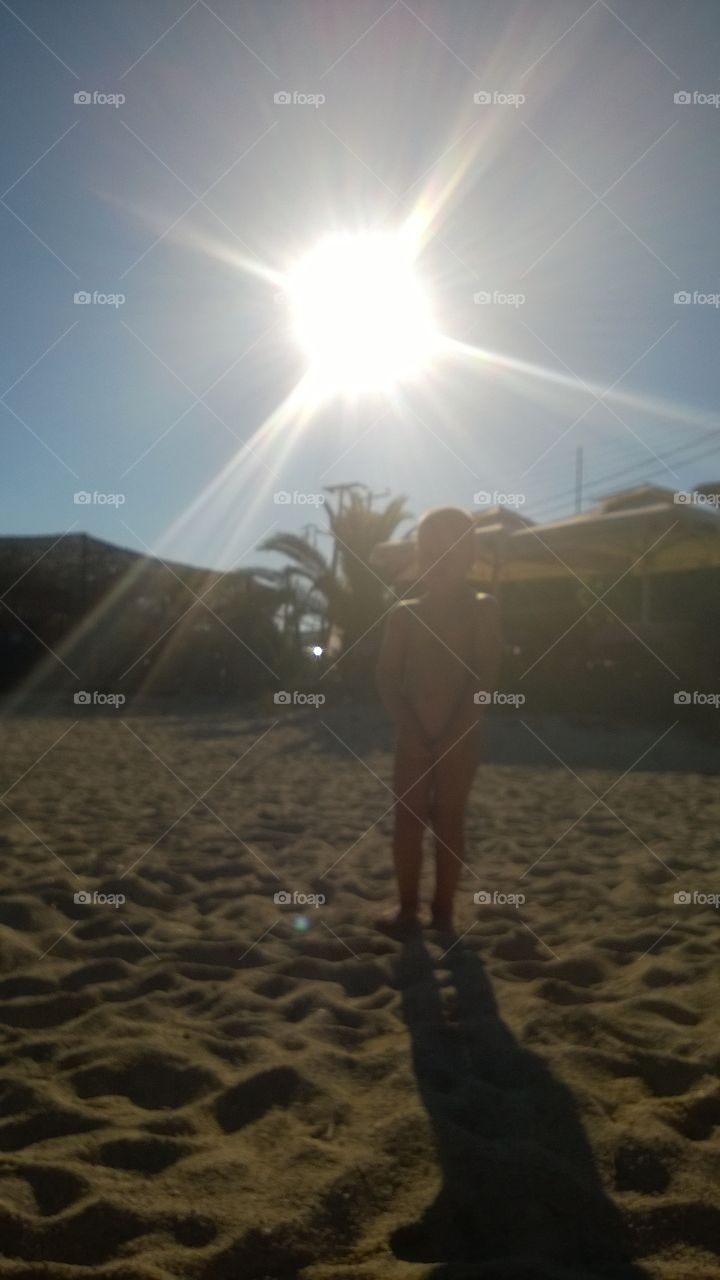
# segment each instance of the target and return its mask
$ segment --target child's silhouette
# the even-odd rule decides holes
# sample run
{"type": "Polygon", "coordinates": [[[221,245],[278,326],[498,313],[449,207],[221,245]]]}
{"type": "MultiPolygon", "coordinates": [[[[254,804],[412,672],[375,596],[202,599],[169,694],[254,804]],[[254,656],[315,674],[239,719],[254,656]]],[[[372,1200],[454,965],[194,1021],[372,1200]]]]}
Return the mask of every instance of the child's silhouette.
{"type": "Polygon", "coordinates": [[[379,692],[397,730],[394,781],[396,800],[393,850],[400,909],[375,921],[382,930],[399,937],[418,928],[418,895],[423,831],[430,823],[435,834],[436,880],[431,926],[447,931],[452,930],[454,893],[464,856],[463,835],[465,807],[479,757],[478,724],[484,706],[474,696],[494,688],[500,649],[499,611],[494,597],[477,593],[466,579],[472,556],[472,520],[464,511],[450,507],[432,510],[423,517],[418,528],[419,595],[399,603],[388,617],[377,669],[379,692]]]}

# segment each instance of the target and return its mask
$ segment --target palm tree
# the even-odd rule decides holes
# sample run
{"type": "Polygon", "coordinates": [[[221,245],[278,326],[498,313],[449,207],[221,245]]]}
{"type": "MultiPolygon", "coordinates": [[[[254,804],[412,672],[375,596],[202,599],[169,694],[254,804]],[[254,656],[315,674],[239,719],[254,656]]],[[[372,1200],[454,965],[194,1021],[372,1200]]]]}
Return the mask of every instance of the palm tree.
{"type": "Polygon", "coordinates": [[[384,509],[372,510],[372,496],[365,485],[343,485],[336,509],[329,501],[324,504],[333,540],[333,552],[331,561],[305,537],[286,532],[275,534],[264,542],[260,549],[284,555],[292,563],[281,572],[256,568],[255,573],[272,582],[272,573],[280,590],[282,575],[288,570],[306,583],[305,602],[313,605],[307,612],[320,612],[324,618],[326,642],[334,629],[341,635],[344,652],[359,646],[386,609],[386,589],[369,565],[370,554],[378,543],[389,540],[403,521],[412,517],[405,509],[406,498],[402,496],[390,500],[384,509]],[[349,502],[342,503],[343,492],[349,493],[349,502]]]}
{"type": "MultiPolygon", "coordinates": [[[[307,567],[288,562],[281,569],[259,566],[251,570],[256,581],[273,589],[274,601],[273,613],[279,621],[282,634],[299,650],[303,620],[307,617],[322,618],[325,612],[325,599],[315,592],[307,567]]],[[[283,548],[286,554],[290,554],[289,548],[283,548]]]]}

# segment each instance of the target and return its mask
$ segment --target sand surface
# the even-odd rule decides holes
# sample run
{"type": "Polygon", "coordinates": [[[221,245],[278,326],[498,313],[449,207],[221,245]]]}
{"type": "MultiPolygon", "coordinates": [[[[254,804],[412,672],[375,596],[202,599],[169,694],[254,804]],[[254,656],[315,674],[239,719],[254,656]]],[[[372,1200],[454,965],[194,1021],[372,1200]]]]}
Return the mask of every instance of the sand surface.
{"type": "Polygon", "coordinates": [[[323,712],[252,721],[231,715],[170,718],[121,715],[6,719],[0,828],[3,875],[0,1000],[0,1276],[26,1280],[106,1276],[121,1280],[334,1280],[636,1278],[707,1280],[720,1275],[719,913],[709,902],[674,903],[675,892],[719,893],[720,794],[715,776],[651,768],[652,754],[613,787],[643,748],[618,737],[613,768],[567,770],[547,754],[547,764],[487,764],[475,785],[468,822],[468,867],[461,880],[456,945],[430,934],[404,947],[371,931],[367,919],[391,898],[388,738],[372,713],[323,712]],[[276,892],[325,895],[322,906],[274,903],[276,892]],[[525,903],[474,904],[476,892],[525,894],[525,903]],[[125,903],[74,901],[79,891],[125,895],[125,903]]]}

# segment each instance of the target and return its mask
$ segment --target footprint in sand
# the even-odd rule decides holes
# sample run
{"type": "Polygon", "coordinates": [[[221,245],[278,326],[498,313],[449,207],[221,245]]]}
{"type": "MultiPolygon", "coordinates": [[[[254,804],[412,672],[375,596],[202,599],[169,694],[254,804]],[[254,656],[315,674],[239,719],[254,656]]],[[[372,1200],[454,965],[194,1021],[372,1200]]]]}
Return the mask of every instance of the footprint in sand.
{"type": "Polygon", "coordinates": [[[647,1194],[657,1194],[665,1191],[670,1184],[672,1176],[672,1169],[667,1155],[639,1141],[632,1140],[623,1144],[616,1152],[614,1162],[614,1176],[615,1186],[618,1191],[635,1191],[647,1194]]]}
{"type": "Polygon", "coordinates": [[[646,998],[632,1001],[632,1009],[641,1013],[650,1013],[679,1025],[688,1026],[696,1026],[700,1020],[700,1015],[690,1008],[683,1006],[671,1001],[654,998],[646,998]]]}
{"type": "Polygon", "coordinates": [[[689,1089],[709,1071],[703,1064],[667,1055],[658,1055],[647,1054],[635,1056],[638,1069],[647,1087],[651,1093],[658,1097],[674,1096],[686,1093],[689,1089]]]}
{"type": "Polygon", "coordinates": [[[668,1122],[687,1138],[695,1142],[705,1141],[712,1137],[714,1130],[720,1126],[720,1094],[715,1093],[697,1099],[687,1105],[679,1116],[667,1115],[668,1122]]]}
{"type": "Polygon", "coordinates": [[[60,1166],[37,1164],[32,1165],[3,1163],[0,1167],[0,1178],[23,1179],[32,1191],[35,1211],[43,1216],[51,1216],[62,1212],[87,1193],[89,1186],[88,1182],[74,1173],[60,1166]]]}
{"type": "Polygon", "coordinates": [[[88,1098],[113,1094],[126,1096],[137,1106],[150,1110],[182,1107],[219,1084],[217,1077],[208,1070],[167,1054],[142,1052],[120,1064],[104,1062],[76,1071],[71,1080],[79,1097],[88,1098]]]}
{"type": "Polygon", "coordinates": [[[215,1102],[215,1116],[226,1134],[232,1133],[256,1121],[274,1107],[286,1108],[301,1100],[307,1100],[314,1092],[312,1087],[293,1067],[279,1066],[255,1074],[223,1093],[215,1102]]]}
{"type": "Polygon", "coordinates": [[[96,998],[91,995],[66,993],[55,995],[48,999],[15,1000],[11,1003],[0,1005],[0,1022],[19,1028],[47,1028],[59,1026],[76,1018],[86,1012],[96,1004],[96,998]]]}
{"type": "Polygon", "coordinates": [[[162,1172],[184,1156],[192,1153],[194,1149],[188,1145],[152,1137],[128,1138],[118,1139],[102,1144],[93,1155],[92,1159],[107,1167],[147,1174],[157,1174],[162,1172]]]}
{"type": "Polygon", "coordinates": [[[23,1149],[29,1146],[49,1140],[70,1135],[88,1133],[108,1125],[106,1120],[54,1104],[48,1104],[27,1118],[14,1120],[0,1127],[0,1150],[9,1152],[23,1149]]]}

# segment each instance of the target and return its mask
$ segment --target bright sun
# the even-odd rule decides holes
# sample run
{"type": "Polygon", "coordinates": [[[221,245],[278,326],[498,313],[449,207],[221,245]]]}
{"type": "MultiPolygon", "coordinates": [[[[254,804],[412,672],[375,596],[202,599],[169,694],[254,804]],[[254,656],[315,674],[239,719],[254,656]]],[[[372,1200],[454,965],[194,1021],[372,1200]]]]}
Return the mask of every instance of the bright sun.
{"type": "Polygon", "coordinates": [[[326,238],[289,273],[286,284],[296,338],[307,355],[311,380],[322,395],[386,391],[426,369],[435,351],[438,341],[428,297],[415,270],[413,245],[408,237],[402,234],[367,233],[355,235],[341,234],[326,238]]]}

